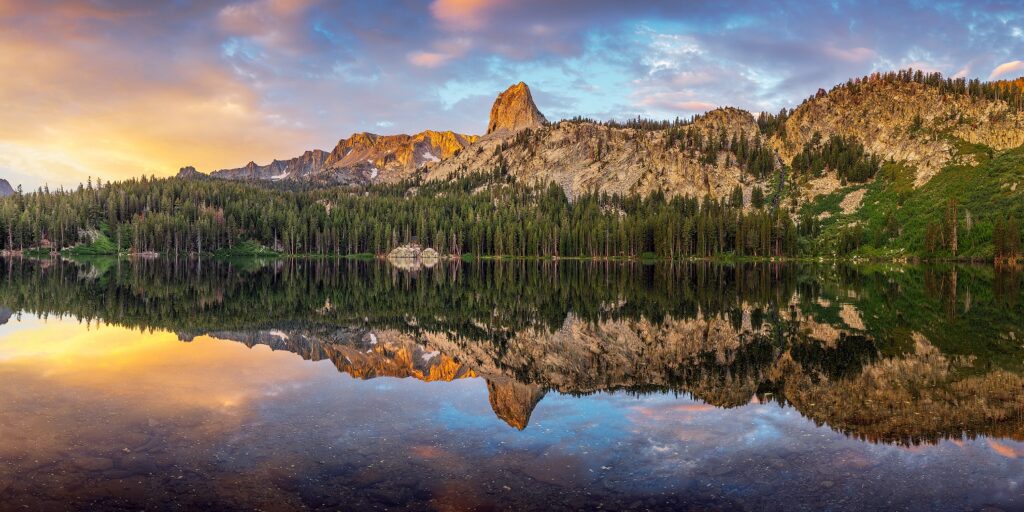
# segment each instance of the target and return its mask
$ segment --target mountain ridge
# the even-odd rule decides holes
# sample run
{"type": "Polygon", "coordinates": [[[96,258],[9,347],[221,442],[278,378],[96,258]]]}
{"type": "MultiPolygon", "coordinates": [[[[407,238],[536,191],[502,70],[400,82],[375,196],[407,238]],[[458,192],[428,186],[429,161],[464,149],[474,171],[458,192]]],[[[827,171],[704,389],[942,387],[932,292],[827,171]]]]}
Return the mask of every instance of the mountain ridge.
{"type": "MultiPolygon", "coordinates": [[[[780,194],[786,184],[804,191],[794,200],[808,201],[841,188],[846,179],[841,170],[829,165],[786,175],[797,155],[829,150],[826,143],[837,136],[842,143],[859,145],[861,153],[881,161],[903,162],[911,169],[915,188],[924,185],[943,168],[952,164],[974,165],[978,160],[960,149],[966,145],[982,145],[1000,151],[1024,145],[1024,114],[1020,107],[1020,81],[986,82],[944,79],[939,75],[906,70],[889,73],[876,73],[819,91],[792,110],[785,109],[777,116],[762,114],[758,118],[736,107],[719,107],[686,121],[617,123],[578,119],[550,123],[537,107],[528,84],[520,81],[499,94],[493,103],[484,136],[429,130],[412,135],[378,135],[362,131],[340,141],[332,151],[312,150],[290,160],[275,160],[263,167],[252,162],[240,168],[212,171],[213,178],[259,181],[307,181],[327,185],[364,186],[408,180],[445,180],[468,172],[497,170],[525,183],[557,183],[570,198],[591,191],[621,195],[663,193],[669,196],[709,196],[720,199],[740,194],[746,206],[757,189],[776,188],[780,194]]],[[[201,174],[186,166],[178,176],[195,177],[201,174]]],[[[857,179],[872,179],[873,172],[857,179]]]]}

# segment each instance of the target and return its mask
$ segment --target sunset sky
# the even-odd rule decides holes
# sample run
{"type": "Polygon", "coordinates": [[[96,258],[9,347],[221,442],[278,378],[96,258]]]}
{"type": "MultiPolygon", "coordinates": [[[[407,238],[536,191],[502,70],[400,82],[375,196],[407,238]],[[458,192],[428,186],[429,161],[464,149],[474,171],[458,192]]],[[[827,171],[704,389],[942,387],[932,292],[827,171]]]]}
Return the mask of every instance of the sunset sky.
{"type": "Polygon", "coordinates": [[[940,3],[932,2],[714,2],[491,0],[377,1],[260,0],[250,1],[0,0],[0,176],[29,188],[78,184],[90,176],[109,180],[145,174],[170,175],[186,164],[204,171],[295,156],[310,148],[332,149],[338,139],[354,132],[411,133],[430,128],[483,133],[491,101],[500,90],[521,79],[530,85],[540,109],[552,120],[579,114],[602,119],[642,115],[663,118],[686,116],[721,105],[734,105],[755,112],[795,105],[818,89],[878,70],[912,67],[986,80],[1024,76],[1024,5],[1016,1],[940,3]]]}

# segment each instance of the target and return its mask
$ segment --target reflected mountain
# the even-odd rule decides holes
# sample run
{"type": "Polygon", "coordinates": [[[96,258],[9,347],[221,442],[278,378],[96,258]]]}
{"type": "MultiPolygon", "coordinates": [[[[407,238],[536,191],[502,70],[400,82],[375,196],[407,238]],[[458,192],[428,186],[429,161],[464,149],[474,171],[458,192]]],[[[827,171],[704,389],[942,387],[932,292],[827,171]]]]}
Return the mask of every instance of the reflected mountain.
{"type": "Polygon", "coordinates": [[[0,301],[12,310],[75,317],[142,328],[174,330],[184,342],[201,335],[294,353],[311,361],[329,360],[339,371],[358,379],[389,377],[437,381],[484,378],[494,414],[516,429],[527,428],[532,412],[548,392],[577,395],[619,391],[634,394],[665,392],[690,394],[716,407],[740,407],[754,400],[791,407],[813,421],[865,441],[907,445],[980,435],[1024,439],[1024,316],[1020,273],[991,267],[824,266],[767,264],[730,266],[701,263],[645,265],[571,262],[526,262],[443,265],[410,273],[376,262],[291,261],[242,266],[209,262],[107,262],[100,265],[60,262],[44,266],[21,260],[7,260],[0,286],[0,301]]]}

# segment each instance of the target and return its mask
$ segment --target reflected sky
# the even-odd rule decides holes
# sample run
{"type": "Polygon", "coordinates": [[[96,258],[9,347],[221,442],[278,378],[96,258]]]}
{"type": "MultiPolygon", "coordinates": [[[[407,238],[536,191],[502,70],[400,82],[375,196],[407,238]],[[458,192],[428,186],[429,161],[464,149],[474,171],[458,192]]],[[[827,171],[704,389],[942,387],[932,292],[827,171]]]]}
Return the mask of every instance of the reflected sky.
{"type": "Polygon", "coordinates": [[[1024,506],[1024,442],[996,438],[956,439],[910,447],[868,443],[815,424],[793,408],[757,401],[731,408],[714,407],[686,395],[605,393],[577,397],[549,392],[537,406],[525,431],[511,428],[492,411],[485,379],[475,377],[429,383],[412,378],[353,379],[328,361],[308,361],[293,353],[203,336],[185,342],[168,330],[145,331],[24,315],[0,327],[0,487],[0,504],[37,510],[147,508],[290,509],[318,508],[475,509],[667,508],[832,509],[971,510],[991,506],[1009,510],[1024,506]]]}

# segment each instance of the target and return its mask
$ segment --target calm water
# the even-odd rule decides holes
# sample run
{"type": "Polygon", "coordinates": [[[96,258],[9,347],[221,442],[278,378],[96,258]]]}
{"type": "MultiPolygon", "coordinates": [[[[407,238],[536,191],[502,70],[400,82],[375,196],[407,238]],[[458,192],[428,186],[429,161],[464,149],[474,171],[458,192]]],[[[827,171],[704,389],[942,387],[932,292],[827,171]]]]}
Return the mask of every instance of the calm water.
{"type": "Polygon", "coordinates": [[[1024,510],[1024,294],[1021,274],[989,267],[636,265],[511,263],[396,269],[383,263],[313,262],[222,264],[206,262],[12,262],[0,271],[0,506],[2,510],[241,509],[558,510],[562,509],[837,510],[1024,510]]]}

